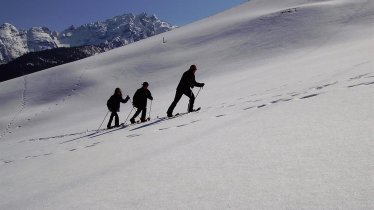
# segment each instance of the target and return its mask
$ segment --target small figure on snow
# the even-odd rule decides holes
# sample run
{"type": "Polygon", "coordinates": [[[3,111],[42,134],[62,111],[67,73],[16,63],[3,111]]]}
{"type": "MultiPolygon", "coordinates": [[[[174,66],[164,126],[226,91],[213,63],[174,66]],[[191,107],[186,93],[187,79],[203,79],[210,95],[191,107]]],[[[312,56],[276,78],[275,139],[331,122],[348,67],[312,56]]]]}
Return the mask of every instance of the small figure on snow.
{"type": "Polygon", "coordinates": [[[196,65],[191,65],[189,69],[183,74],[179,83],[177,87],[175,96],[174,100],[167,111],[167,115],[168,117],[172,117],[173,115],[173,111],[183,94],[190,98],[189,103],[188,112],[192,112],[196,110],[193,109],[195,98],[195,97],[191,89],[192,88],[196,86],[197,87],[202,87],[206,84],[196,82],[195,77],[195,73],[197,69],[196,65]]]}
{"type": "Polygon", "coordinates": [[[107,102],[107,106],[111,114],[107,127],[108,129],[112,128],[111,125],[114,116],[115,118],[115,126],[113,127],[119,127],[119,118],[117,112],[121,111],[120,110],[120,103],[126,103],[130,98],[127,94],[127,96],[124,100],[122,97],[122,92],[120,88],[116,88],[114,93],[109,99],[107,102]]]}
{"type": "Polygon", "coordinates": [[[149,86],[148,82],[144,82],[142,85],[142,87],[138,89],[135,93],[133,97],[133,106],[137,108],[137,110],[133,116],[130,120],[130,121],[133,125],[135,122],[135,118],[142,112],[140,120],[142,121],[140,122],[145,122],[146,120],[147,101],[147,99],[153,100],[153,98],[150,91],[148,90],[148,86],[149,86]]]}

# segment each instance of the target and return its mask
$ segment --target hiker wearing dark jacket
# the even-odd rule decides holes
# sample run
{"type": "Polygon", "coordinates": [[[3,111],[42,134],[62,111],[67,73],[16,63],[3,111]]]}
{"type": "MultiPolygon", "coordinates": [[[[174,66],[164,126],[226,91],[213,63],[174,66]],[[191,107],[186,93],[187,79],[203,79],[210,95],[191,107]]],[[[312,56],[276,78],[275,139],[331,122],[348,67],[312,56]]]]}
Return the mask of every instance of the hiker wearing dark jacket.
{"type": "Polygon", "coordinates": [[[120,88],[116,88],[114,93],[109,99],[107,102],[107,106],[111,114],[107,127],[108,128],[112,128],[111,125],[114,117],[115,119],[115,126],[113,127],[118,127],[119,125],[119,118],[117,112],[121,111],[120,110],[120,103],[126,103],[130,98],[128,95],[124,100],[122,97],[122,92],[120,88]]]}
{"type": "Polygon", "coordinates": [[[142,87],[136,91],[133,97],[133,106],[137,108],[137,110],[133,117],[130,120],[131,123],[135,123],[135,119],[142,111],[141,118],[141,122],[145,122],[146,120],[146,113],[147,103],[147,99],[153,100],[153,98],[150,91],[148,90],[148,86],[149,86],[148,82],[144,82],[142,85],[142,87]]]}
{"type": "Polygon", "coordinates": [[[190,112],[194,111],[193,107],[194,105],[195,97],[191,89],[192,88],[196,86],[197,87],[202,87],[206,84],[196,82],[195,77],[195,73],[197,69],[196,65],[191,65],[189,69],[183,74],[177,88],[174,100],[170,106],[167,112],[167,116],[170,117],[172,116],[172,113],[177,104],[183,95],[183,94],[190,98],[189,103],[188,111],[190,112]]]}

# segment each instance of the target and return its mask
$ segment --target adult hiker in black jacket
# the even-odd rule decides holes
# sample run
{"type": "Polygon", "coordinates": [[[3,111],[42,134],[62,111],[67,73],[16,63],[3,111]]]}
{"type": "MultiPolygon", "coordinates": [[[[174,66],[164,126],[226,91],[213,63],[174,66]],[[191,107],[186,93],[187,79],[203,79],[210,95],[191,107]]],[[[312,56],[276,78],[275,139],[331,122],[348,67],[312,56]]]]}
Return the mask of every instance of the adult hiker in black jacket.
{"type": "Polygon", "coordinates": [[[120,88],[116,88],[114,93],[109,99],[107,102],[107,106],[111,114],[107,127],[108,129],[111,128],[111,124],[114,116],[115,118],[115,126],[113,127],[118,127],[119,125],[119,118],[117,112],[121,111],[120,110],[120,103],[126,103],[130,98],[127,94],[127,96],[124,100],[122,97],[122,92],[120,88]]]}
{"type": "Polygon", "coordinates": [[[172,113],[175,107],[181,98],[183,94],[190,98],[189,103],[188,111],[190,112],[194,111],[193,107],[194,105],[195,97],[191,89],[192,88],[196,86],[197,87],[202,87],[206,84],[196,82],[195,77],[195,73],[197,69],[196,65],[191,65],[189,69],[183,74],[179,83],[177,87],[175,97],[167,112],[167,116],[170,117],[172,116],[172,113]]]}
{"type": "Polygon", "coordinates": [[[141,122],[145,122],[146,120],[146,113],[147,103],[147,99],[153,100],[153,98],[150,91],[148,90],[148,86],[149,86],[148,82],[144,82],[142,85],[142,87],[136,91],[133,97],[133,106],[137,108],[137,110],[133,117],[130,120],[131,123],[135,123],[135,119],[142,111],[141,118],[141,122]]]}

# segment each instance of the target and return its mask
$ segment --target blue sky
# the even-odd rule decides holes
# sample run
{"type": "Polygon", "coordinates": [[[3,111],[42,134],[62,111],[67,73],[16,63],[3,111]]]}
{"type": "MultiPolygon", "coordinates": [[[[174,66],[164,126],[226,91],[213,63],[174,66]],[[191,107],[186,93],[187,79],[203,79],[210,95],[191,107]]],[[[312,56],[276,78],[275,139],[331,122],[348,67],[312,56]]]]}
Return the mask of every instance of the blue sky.
{"type": "Polygon", "coordinates": [[[217,13],[247,1],[249,0],[155,0],[104,0],[100,1],[96,0],[1,0],[0,15],[0,24],[7,22],[13,24],[18,28],[27,29],[33,26],[46,26],[52,30],[61,31],[72,25],[78,26],[87,23],[103,20],[126,13],[133,13],[137,14],[143,12],[150,14],[156,14],[159,18],[179,26],[192,22],[217,13]]]}

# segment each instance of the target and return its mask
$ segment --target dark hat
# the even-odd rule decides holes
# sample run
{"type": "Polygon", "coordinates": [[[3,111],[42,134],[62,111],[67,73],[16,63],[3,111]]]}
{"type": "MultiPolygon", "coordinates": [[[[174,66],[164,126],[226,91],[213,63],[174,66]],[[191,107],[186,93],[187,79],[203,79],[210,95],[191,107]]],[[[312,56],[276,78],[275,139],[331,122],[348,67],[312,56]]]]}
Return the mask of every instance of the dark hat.
{"type": "Polygon", "coordinates": [[[197,68],[195,64],[194,64],[190,66],[190,70],[197,70],[197,68]]]}
{"type": "Polygon", "coordinates": [[[147,82],[143,82],[143,84],[141,85],[145,86],[149,86],[149,83],[147,82]]]}

